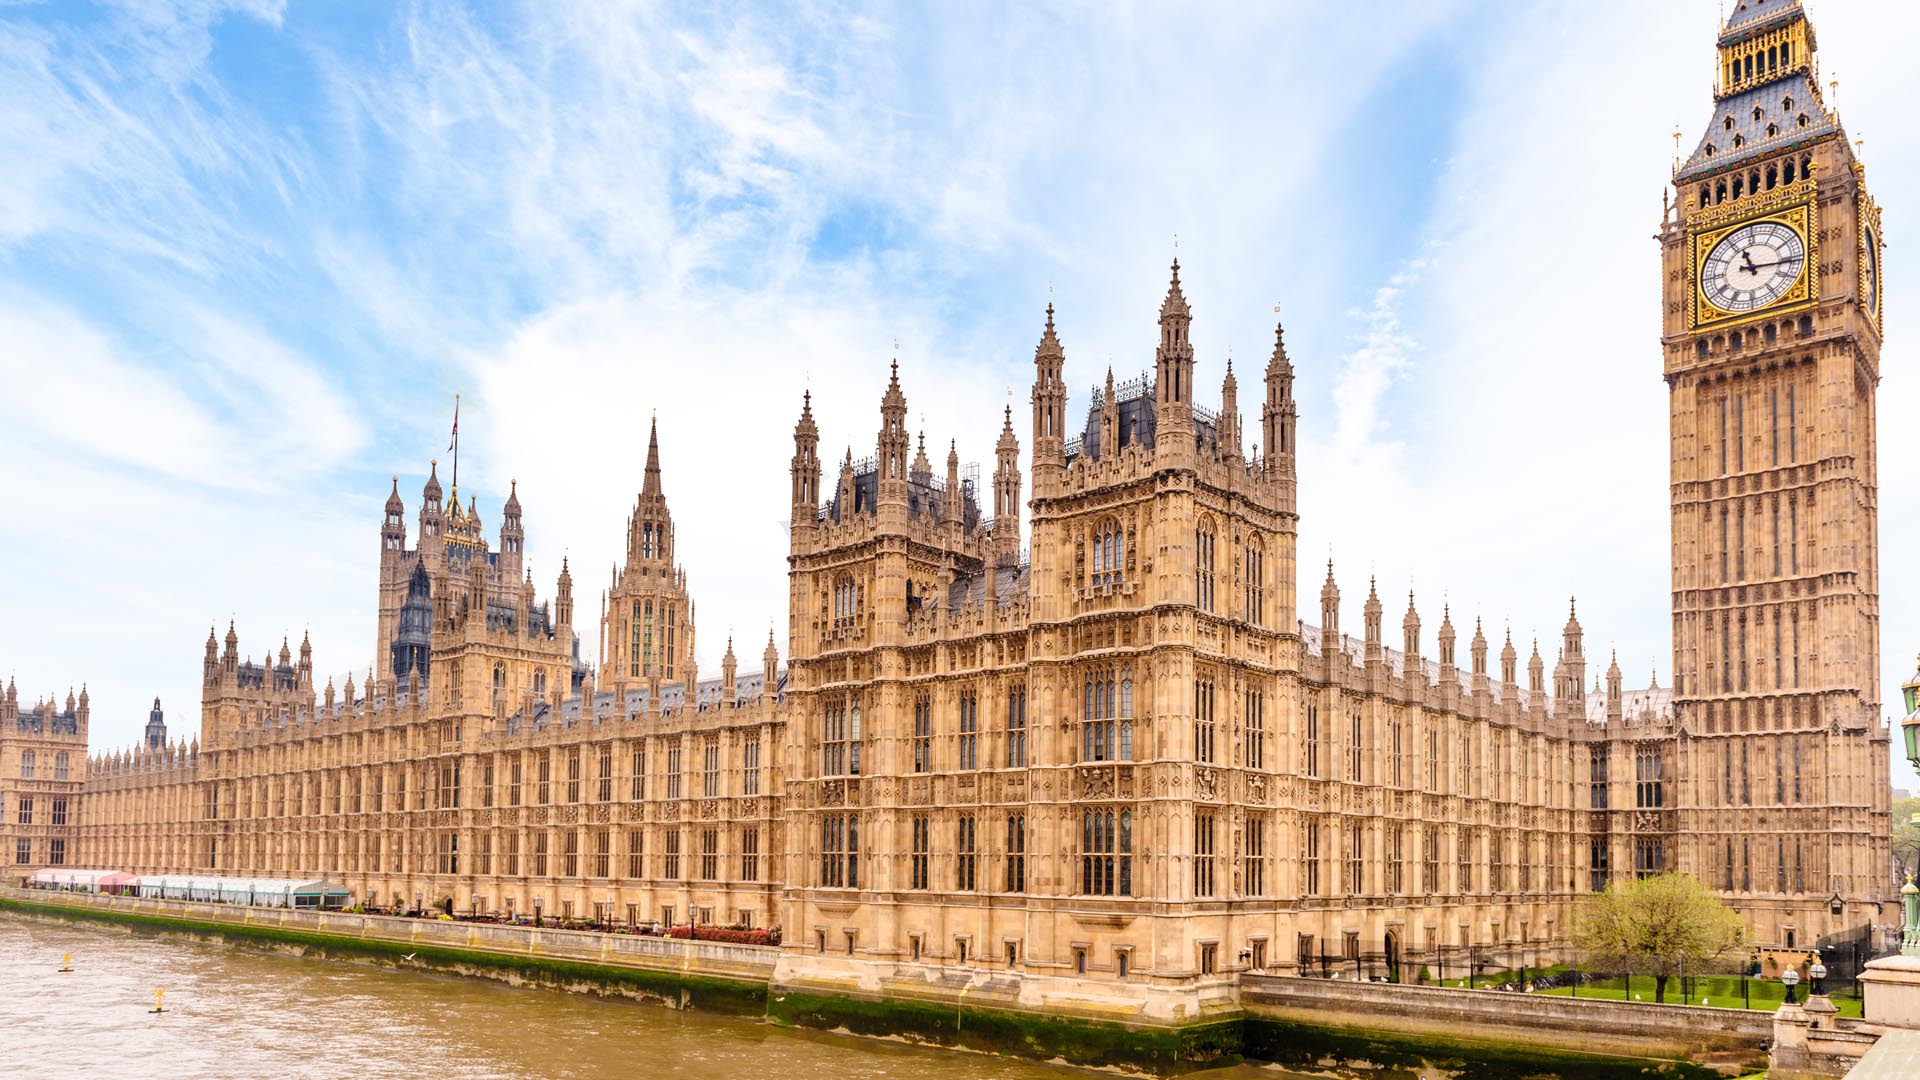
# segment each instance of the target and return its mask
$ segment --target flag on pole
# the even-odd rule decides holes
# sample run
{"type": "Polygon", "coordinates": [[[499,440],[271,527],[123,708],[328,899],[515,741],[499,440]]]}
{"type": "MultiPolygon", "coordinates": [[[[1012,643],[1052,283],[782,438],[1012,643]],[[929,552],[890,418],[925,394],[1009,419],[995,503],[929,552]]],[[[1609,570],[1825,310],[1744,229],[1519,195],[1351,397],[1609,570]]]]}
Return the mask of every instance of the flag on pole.
{"type": "Polygon", "coordinates": [[[459,404],[460,406],[460,394],[456,393],[456,406],[448,451],[452,453],[453,468],[452,475],[453,489],[456,496],[455,504],[457,509],[458,461],[457,444],[459,404]]]}

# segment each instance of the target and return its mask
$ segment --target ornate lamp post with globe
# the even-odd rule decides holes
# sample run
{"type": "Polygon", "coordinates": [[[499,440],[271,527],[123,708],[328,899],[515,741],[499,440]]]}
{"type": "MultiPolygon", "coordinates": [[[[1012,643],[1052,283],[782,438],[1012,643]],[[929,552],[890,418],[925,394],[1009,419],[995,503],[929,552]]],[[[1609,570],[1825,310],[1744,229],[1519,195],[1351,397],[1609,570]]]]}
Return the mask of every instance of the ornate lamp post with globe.
{"type": "MultiPolygon", "coordinates": [[[[1892,1023],[1899,1026],[1920,1026],[1920,890],[1909,875],[1901,891],[1903,921],[1900,954],[1872,960],[1859,977],[1864,996],[1863,1007],[1864,1018],[1871,1023],[1892,1023]]],[[[1907,711],[1901,725],[1905,754],[1916,769],[1920,769],[1920,669],[1902,685],[1903,702],[1907,711]]]]}
{"type": "MultiPolygon", "coordinates": [[[[1901,726],[1906,757],[1920,771],[1920,667],[1902,686],[1903,702],[1907,712],[1901,726]]],[[[1920,957],[1920,893],[1910,874],[1901,891],[1903,913],[1902,956],[1920,957]]],[[[1915,814],[1916,823],[1920,823],[1920,814],[1915,814]]]]}

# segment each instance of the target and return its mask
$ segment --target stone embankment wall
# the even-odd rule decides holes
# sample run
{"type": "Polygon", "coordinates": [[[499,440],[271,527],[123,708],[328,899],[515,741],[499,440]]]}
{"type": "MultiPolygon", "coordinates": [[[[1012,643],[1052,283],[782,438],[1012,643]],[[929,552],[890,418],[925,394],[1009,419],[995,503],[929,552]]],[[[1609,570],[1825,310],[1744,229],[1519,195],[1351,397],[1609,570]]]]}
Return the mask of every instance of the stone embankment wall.
{"type": "Polygon", "coordinates": [[[1557,997],[1493,991],[1249,975],[1241,979],[1241,1002],[1247,1020],[1246,1053],[1284,1065],[1320,1065],[1365,1058],[1376,1064],[1498,1055],[1520,1046],[1564,1056],[1563,1075],[1574,1075],[1577,1060],[1632,1058],[1680,1063],[1710,1064],[1727,1069],[1765,1067],[1765,1048],[1772,1036],[1772,1015],[1768,1012],[1557,997]]]}

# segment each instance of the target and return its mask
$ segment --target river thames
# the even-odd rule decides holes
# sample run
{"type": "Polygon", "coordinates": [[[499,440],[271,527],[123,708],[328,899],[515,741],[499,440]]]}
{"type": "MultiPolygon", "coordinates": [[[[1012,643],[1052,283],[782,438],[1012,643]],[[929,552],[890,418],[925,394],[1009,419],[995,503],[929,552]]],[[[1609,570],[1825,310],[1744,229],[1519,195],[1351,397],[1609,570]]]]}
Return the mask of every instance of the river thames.
{"type": "MultiPolygon", "coordinates": [[[[679,1011],[653,1004],[542,990],[342,960],[311,959],[182,938],[0,916],[0,1076],[328,1077],[490,1080],[656,1076],[703,1080],[822,1077],[838,1080],[907,1076],[920,1080],[1043,1080],[1096,1074],[1066,1067],[773,1026],[754,1019],[679,1011]],[[165,1013],[152,1015],[154,989],[164,989],[165,1013]],[[73,973],[58,973],[62,955],[71,953],[73,973]]],[[[1216,1080],[1287,1077],[1273,1068],[1246,1066],[1188,1075],[1216,1080]]]]}

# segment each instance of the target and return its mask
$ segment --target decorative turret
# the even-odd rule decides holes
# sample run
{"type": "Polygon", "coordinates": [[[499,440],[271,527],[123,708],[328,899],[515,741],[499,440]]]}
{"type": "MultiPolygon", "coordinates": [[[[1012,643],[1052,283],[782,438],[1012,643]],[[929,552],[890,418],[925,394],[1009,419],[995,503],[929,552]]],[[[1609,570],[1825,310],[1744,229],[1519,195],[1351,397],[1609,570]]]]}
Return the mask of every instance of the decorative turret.
{"type": "Polygon", "coordinates": [[[1021,477],[1019,467],[1019,445],[1011,423],[1011,406],[1007,405],[1003,427],[996,445],[997,466],[994,475],[994,517],[992,539],[998,565],[1017,564],[1020,546],[1021,477]]]}
{"type": "Polygon", "coordinates": [[[1451,681],[1457,676],[1456,663],[1456,631],[1450,619],[1450,604],[1443,602],[1443,619],[1438,636],[1439,642],[1439,660],[1443,681],[1451,681]]]}
{"type": "Polygon", "coordinates": [[[422,553],[430,551],[438,552],[444,546],[444,532],[446,516],[443,504],[443,490],[437,476],[437,459],[430,461],[430,475],[423,488],[420,515],[419,542],[422,553]]]}
{"type": "Polygon", "coordinates": [[[1237,461],[1241,458],[1241,442],[1237,396],[1237,383],[1233,371],[1231,357],[1229,357],[1222,386],[1222,405],[1219,418],[1218,439],[1221,453],[1230,460],[1237,461]]]}
{"type": "Polygon", "coordinates": [[[736,684],[737,659],[733,647],[732,635],[729,635],[726,649],[722,659],[722,702],[727,705],[733,704],[737,699],[736,684]]]}
{"type": "Polygon", "coordinates": [[[926,452],[924,429],[918,434],[916,455],[910,468],[909,478],[917,485],[923,488],[931,482],[931,464],[926,452]]]}
{"type": "Polygon", "coordinates": [[[1607,714],[1608,722],[1613,725],[1617,725],[1622,721],[1624,712],[1623,677],[1617,662],[1617,651],[1610,658],[1610,664],[1606,674],[1607,714]]]}
{"type": "MultiPolygon", "coordinates": [[[[1504,689],[1510,691],[1517,689],[1517,654],[1511,639],[1511,628],[1507,627],[1505,639],[1500,656],[1501,668],[1500,680],[1504,689]]],[[[1511,699],[1511,693],[1502,696],[1511,699]]]]}
{"type": "Polygon", "coordinates": [[[1292,390],[1294,373],[1284,345],[1283,327],[1276,322],[1274,350],[1266,371],[1266,398],[1262,412],[1266,472],[1270,481],[1295,475],[1295,451],[1294,436],[1296,417],[1292,390]]]}
{"type": "Polygon", "coordinates": [[[1118,428],[1119,414],[1113,369],[1110,364],[1106,373],[1105,387],[1102,393],[1099,416],[1098,456],[1103,457],[1117,453],[1119,448],[1118,428]]]}
{"type": "Polygon", "coordinates": [[[503,577],[509,579],[520,577],[524,564],[524,530],[521,504],[517,495],[517,480],[510,480],[510,493],[503,507],[502,524],[499,535],[499,568],[503,577]]]}
{"type": "Polygon", "coordinates": [[[160,699],[155,697],[144,734],[144,746],[149,749],[159,749],[166,744],[166,727],[160,699]]]}
{"type": "Polygon", "coordinates": [[[1559,700],[1559,711],[1570,719],[1583,713],[1578,704],[1583,701],[1586,670],[1583,647],[1583,630],[1577,618],[1576,601],[1570,597],[1569,618],[1563,629],[1561,661],[1565,666],[1565,686],[1556,686],[1556,696],[1559,700]]]}
{"type": "Polygon", "coordinates": [[[763,653],[763,692],[770,700],[777,695],[777,680],[778,652],[775,642],[773,631],[770,627],[768,642],[763,653]]]}
{"type": "Polygon", "coordinates": [[[1409,590],[1409,605],[1403,621],[1404,676],[1411,678],[1421,667],[1420,644],[1421,621],[1416,610],[1414,593],[1409,590]]]}
{"type": "Polygon", "coordinates": [[[1160,309],[1160,342],[1156,350],[1156,447],[1163,453],[1171,453],[1177,460],[1191,453],[1193,350],[1190,338],[1191,313],[1180,286],[1178,260],[1174,259],[1169,287],[1160,309]]]}
{"type": "Polygon", "coordinates": [[[77,722],[83,730],[90,716],[90,697],[86,686],[84,682],[78,695],[77,706],[73,711],[77,722]]]}
{"type": "Polygon", "coordinates": [[[1327,565],[1327,575],[1321,591],[1321,619],[1323,634],[1323,653],[1330,655],[1339,650],[1339,611],[1340,593],[1335,581],[1333,563],[1330,558],[1327,565]]]}
{"type": "Polygon", "coordinates": [[[571,631],[573,619],[573,585],[570,573],[568,556],[563,555],[563,565],[557,581],[555,603],[555,622],[554,631],[556,638],[564,642],[571,640],[571,631]]]}
{"type": "Polygon", "coordinates": [[[898,377],[898,363],[896,359],[892,364],[890,381],[881,403],[882,423],[877,442],[878,502],[896,501],[904,505],[907,498],[907,479],[909,439],[904,427],[907,405],[898,377]]]}
{"type": "Polygon", "coordinates": [[[837,488],[836,500],[840,508],[839,512],[842,520],[850,516],[858,510],[871,510],[871,507],[859,507],[855,506],[856,496],[855,474],[850,446],[846,452],[837,488]]]}
{"type": "Polygon", "coordinates": [[[1476,692],[1487,675],[1487,658],[1488,642],[1484,635],[1481,618],[1476,617],[1475,633],[1470,644],[1471,672],[1475,679],[1476,692]]]}
{"type": "Polygon", "coordinates": [[[821,467],[818,455],[819,431],[811,410],[811,390],[803,393],[803,409],[794,429],[795,452],[790,465],[791,487],[791,507],[790,532],[795,544],[799,545],[802,537],[812,537],[817,525],[817,506],[822,501],[820,489],[821,467]]]}
{"type": "Polygon", "coordinates": [[[384,506],[381,533],[381,559],[383,566],[390,566],[399,559],[406,547],[406,531],[404,523],[404,504],[397,490],[398,477],[396,473],[392,479],[392,488],[384,506]]]}
{"type": "Polygon", "coordinates": [[[297,686],[304,691],[310,691],[313,665],[312,658],[312,650],[309,634],[303,630],[303,640],[299,650],[296,672],[298,680],[297,686]]]}
{"type": "Polygon", "coordinates": [[[1384,661],[1384,649],[1382,637],[1382,620],[1383,608],[1377,593],[1377,580],[1371,577],[1369,595],[1363,609],[1364,634],[1365,638],[1366,660],[1369,666],[1378,661],[1384,661]]]}
{"type": "Polygon", "coordinates": [[[1066,391],[1063,377],[1064,351],[1055,333],[1054,308],[1050,302],[1047,307],[1044,330],[1035,352],[1035,380],[1031,391],[1034,486],[1036,496],[1051,492],[1061,476],[1060,469],[1064,464],[1066,391]]]}
{"type": "Polygon", "coordinates": [[[942,512],[946,522],[958,528],[964,525],[962,490],[959,459],[957,452],[957,440],[951,440],[949,454],[947,460],[947,475],[942,512]]]}
{"type": "Polygon", "coordinates": [[[238,671],[239,659],[237,651],[238,641],[237,632],[234,622],[230,620],[229,631],[225,638],[222,659],[222,668],[223,672],[230,675],[238,671]]]}
{"type": "Polygon", "coordinates": [[[1539,651],[1537,638],[1535,637],[1528,666],[1529,678],[1530,704],[1536,704],[1545,692],[1544,662],[1539,651]]]}
{"type": "Polygon", "coordinates": [[[220,668],[219,660],[218,645],[213,626],[210,623],[209,636],[206,643],[203,664],[203,683],[212,684],[217,678],[220,668]]]}

